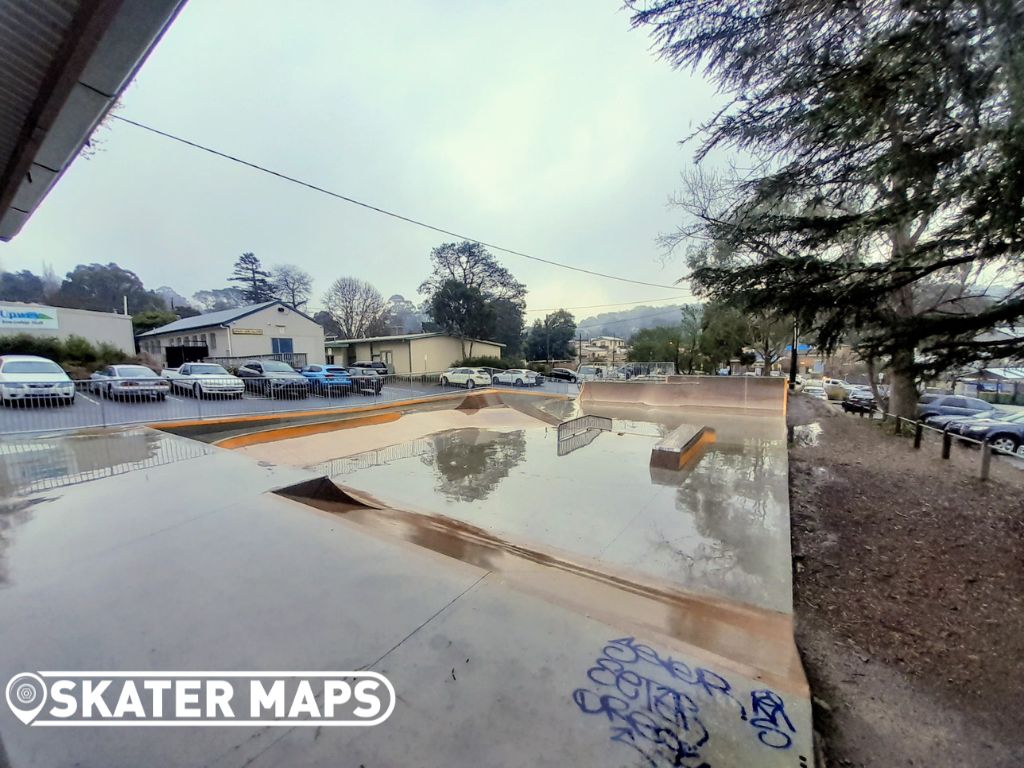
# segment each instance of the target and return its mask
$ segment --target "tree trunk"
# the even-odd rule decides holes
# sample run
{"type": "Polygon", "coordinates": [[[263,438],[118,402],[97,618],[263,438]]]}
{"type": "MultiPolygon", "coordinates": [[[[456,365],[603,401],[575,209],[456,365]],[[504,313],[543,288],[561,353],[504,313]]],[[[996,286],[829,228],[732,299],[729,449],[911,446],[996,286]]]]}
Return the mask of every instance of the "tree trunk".
{"type": "Polygon", "coordinates": [[[916,418],[916,410],[918,395],[913,371],[914,353],[913,349],[899,350],[893,354],[890,363],[890,388],[889,411],[895,415],[910,419],[916,418]]]}

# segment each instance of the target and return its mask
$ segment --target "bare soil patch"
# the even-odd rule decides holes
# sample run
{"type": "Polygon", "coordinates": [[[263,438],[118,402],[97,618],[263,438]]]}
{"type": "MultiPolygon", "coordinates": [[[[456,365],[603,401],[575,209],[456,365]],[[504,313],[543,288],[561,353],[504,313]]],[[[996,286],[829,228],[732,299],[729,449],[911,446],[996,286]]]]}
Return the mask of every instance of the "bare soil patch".
{"type": "Polygon", "coordinates": [[[833,406],[798,395],[791,398],[788,418],[796,437],[790,449],[790,480],[797,640],[815,695],[815,724],[824,738],[826,760],[830,766],[1024,766],[1024,473],[1002,460],[994,461],[990,481],[976,479],[980,451],[955,447],[951,461],[940,460],[938,442],[930,439],[916,452],[910,439],[892,436],[892,428],[846,415],[833,406]]]}

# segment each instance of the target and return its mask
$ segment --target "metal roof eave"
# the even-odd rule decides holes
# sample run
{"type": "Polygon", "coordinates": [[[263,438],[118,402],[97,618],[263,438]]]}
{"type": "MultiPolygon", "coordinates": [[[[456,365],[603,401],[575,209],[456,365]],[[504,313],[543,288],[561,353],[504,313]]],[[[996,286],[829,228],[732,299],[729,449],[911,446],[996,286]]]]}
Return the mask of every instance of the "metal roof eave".
{"type": "MultiPolygon", "coordinates": [[[[34,100],[23,123],[13,152],[0,160],[0,240],[9,241],[19,232],[48,193],[70,166],[97,126],[110,110],[187,0],[147,0],[143,2],[116,0],[97,0],[82,5],[71,21],[41,83],[31,83],[34,100]]],[[[42,17],[47,7],[41,3],[32,12],[42,17]]],[[[12,71],[2,72],[3,77],[17,77],[12,71]]]]}

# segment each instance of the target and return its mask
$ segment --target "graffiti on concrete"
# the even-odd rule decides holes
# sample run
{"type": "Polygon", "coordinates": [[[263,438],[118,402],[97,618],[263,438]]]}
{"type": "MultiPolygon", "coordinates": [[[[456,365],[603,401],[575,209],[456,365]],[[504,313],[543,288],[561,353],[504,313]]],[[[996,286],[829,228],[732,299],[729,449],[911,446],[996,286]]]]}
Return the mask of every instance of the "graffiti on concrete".
{"type": "Polygon", "coordinates": [[[789,749],[796,730],[786,713],[783,698],[771,690],[751,690],[748,706],[725,677],[706,668],[694,667],[668,656],[664,657],[650,647],[628,637],[609,641],[586,674],[592,686],[575,689],[572,700],[583,713],[607,717],[611,728],[611,740],[632,747],[652,766],[665,764],[690,768],[711,768],[700,756],[712,736],[701,716],[701,707],[712,704],[719,710],[732,711],[739,722],[752,729],[759,743],[771,749],[789,749]]]}

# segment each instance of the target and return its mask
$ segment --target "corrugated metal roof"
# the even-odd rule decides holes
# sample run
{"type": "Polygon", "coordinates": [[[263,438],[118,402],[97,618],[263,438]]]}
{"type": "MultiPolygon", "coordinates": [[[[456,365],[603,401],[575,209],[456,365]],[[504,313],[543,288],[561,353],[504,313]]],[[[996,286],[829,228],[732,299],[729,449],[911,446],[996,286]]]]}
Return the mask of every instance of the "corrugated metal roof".
{"type": "Polygon", "coordinates": [[[0,78],[0,176],[14,154],[26,122],[80,6],[79,0],[4,0],[0,5],[0,71],[4,76],[0,78]]]}
{"type": "Polygon", "coordinates": [[[283,303],[277,300],[273,300],[268,302],[198,315],[193,317],[183,318],[139,335],[141,337],[156,335],[160,335],[226,324],[263,309],[274,305],[283,303]]]}
{"type": "Polygon", "coordinates": [[[14,237],[78,154],[178,11],[185,0],[0,0],[0,241],[14,237]]]}
{"type": "Polygon", "coordinates": [[[984,369],[983,373],[988,375],[1011,380],[1024,379],[1024,367],[999,367],[995,368],[988,368],[984,369]]]}

